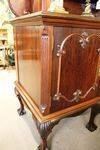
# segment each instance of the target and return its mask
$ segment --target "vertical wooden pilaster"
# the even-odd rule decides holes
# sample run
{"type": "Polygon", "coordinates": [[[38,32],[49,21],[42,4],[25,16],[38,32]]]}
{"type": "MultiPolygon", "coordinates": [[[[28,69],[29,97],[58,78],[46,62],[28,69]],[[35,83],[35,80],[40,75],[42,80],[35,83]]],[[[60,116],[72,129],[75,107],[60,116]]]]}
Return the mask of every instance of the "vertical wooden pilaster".
{"type": "Polygon", "coordinates": [[[51,104],[51,74],[52,68],[51,70],[52,64],[52,48],[53,40],[52,42],[53,38],[52,40],[53,31],[52,27],[44,27],[43,32],[41,38],[41,61],[42,65],[40,66],[42,66],[41,73],[41,83],[42,81],[41,86],[42,84],[41,91],[41,100],[40,109],[41,111],[44,115],[49,113],[51,104]]]}
{"type": "Polygon", "coordinates": [[[47,11],[50,6],[51,0],[42,0],[42,11],[47,11]]]}
{"type": "Polygon", "coordinates": [[[31,0],[31,5],[33,12],[36,12],[41,11],[42,7],[42,0],[31,0]]]}
{"type": "Polygon", "coordinates": [[[43,11],[47,11],[50,6],[51,0],[31,0],[31,7],[33,12],[43,11]]]}

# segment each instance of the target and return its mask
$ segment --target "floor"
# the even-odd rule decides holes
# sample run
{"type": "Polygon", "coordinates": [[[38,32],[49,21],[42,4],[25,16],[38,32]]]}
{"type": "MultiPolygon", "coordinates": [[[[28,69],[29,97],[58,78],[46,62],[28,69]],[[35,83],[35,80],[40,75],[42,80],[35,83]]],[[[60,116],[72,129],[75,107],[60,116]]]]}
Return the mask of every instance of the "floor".
{"type": "MultiPolygon", "coordinates": [[[[40,141],[41,140],[32,117],[31,113],[27,110],[25,111],[27,111],[26,115],[20,117],[17,113],[17,108],[18,110],[19,105],[18,101],[14,93],[14,83],[16,76],[15,70],[13,70],[10,68],[6,70],[0,70],[0,121],[0,150],[37,150],[37,146],[39,145],[40,141]]],[[[100,114],[97,116],[95,121],[98,126],[98,129],[94,132],[89,132],[85,127],[85,126],[88,121],[90,113],[90,109],[87,110],[87,111],[80,116],[76,117],[63,119],[53,130],[52,134],[49,138],[49,145],[51,142],[51,150],[100,150],[100,114]]]]}

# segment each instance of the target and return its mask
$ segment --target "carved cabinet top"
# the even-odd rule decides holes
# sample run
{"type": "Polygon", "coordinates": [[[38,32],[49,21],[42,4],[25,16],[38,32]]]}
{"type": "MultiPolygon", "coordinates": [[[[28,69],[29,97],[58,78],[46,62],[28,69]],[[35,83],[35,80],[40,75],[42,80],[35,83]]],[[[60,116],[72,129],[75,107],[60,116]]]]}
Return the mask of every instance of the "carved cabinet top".
{"type": "Polygon", "coordinates": [[[57,25],[61,26],[63,25],[67,26],[71,25],[73,27],[79,27],[95,29],[100,29],[100,19],[95,17],[88,17],[77,15],[65,14],[59,13],[55,13],[45,12],[47,13],[41,12],[37,12],[35,13],[34,13],[18,17],[17,17],[14,19],[10,20],[11,24],[15,26],[19,24],[24,25],[27,23],[27,24],[32,25],[47,25],[45,24],[50,25],[57,25]]]}

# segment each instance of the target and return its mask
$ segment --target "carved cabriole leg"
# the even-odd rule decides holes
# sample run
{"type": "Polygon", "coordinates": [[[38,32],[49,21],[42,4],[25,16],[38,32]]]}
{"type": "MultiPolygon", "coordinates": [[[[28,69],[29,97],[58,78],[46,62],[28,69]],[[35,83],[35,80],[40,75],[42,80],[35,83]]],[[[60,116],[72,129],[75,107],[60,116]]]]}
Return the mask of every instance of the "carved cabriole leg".
{"type": "Polygon", "coordinates": [[[47,122],[41,123],[37,121],[37,127],[40,134],[42,140],[40,146],[37,148],[40,150],[50,150],[48,147],[47,143],[47,139],[49,135],[52,131],[53,127],[59,123],[59,121],[55,121],[53,122],[49,121],[47,122]]]}
{"type": "Polygon", "coordinates": [[[97,128],[96,124],[95,126],[94,120],[96,116],[100,111],[100,105],[96,104],[98,105],[94,105],[91,109],[91,112],[90,119],[87,125],[86,126],[87,129],[92,132],[96,130],[97,128]]]}
{"type": "Polygon", "coordinates": [[[26,114],[26,112],[24,108],[24,106],[21,95],[20,94],[15,87],[15,93],[18,99],[20,104],[20,108],[17,110],[19,115],[21,116],[22,115],[26,114]]]}

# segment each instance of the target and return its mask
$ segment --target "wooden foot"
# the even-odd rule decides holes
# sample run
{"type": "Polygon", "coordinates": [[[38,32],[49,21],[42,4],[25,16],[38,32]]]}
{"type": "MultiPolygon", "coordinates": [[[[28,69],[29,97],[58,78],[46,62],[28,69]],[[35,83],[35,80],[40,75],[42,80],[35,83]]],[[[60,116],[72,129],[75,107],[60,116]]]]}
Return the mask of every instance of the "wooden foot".
{"type": "Polygon", "coordinates": [[[57,124],[58,124],[59,121],[54,122],[48,121],[49,122],[39,123],[37,120],[37,127],[39,132],[41,136],[41,140],[42,138],[41,142],[40,146],[39,144],[38,150],[50,150],[50,149],[47,144],[47,139],[49,135],[52,131],[52,128],[57,124]]]}
{"type": "Polygon", "coordinates": [[[90,119],[86,126],[87,129],[92,132],[96,130],[97,128],[97,127],[94,122],[95,118],[98,113],[100,113],[100,104],[98,104],[94,105],[91,109],[91,112],[90,119]]]}
{"type": "Polygon", "coordinates": [[[5,71],[6,67],[6,66],[4,66],[3,68],[5,71]]]}
{"type": "Polygon", "coordinates": [[[93,123],[88,123],[86,126],[87,129],[92,132],[96,130],[97,128],[97,126],[93,123]]]}
{"type": "Polygon", "coordinates": [[[23,105],[22,99],[19,93],[17,96],[20,103],[20,108],[17,110],[19,115],[21,116],[25,114],[26,114],[26,112],[24,108],[24,103],[23,105]]]}
{"type": "Polygon", "coordinates": [[[25,109],[20,108],[18,109],[17,110],[17,111],[19,115],[20,116],[25,115],[23,114],[27,114],[26,113],[25,109]]]}
{"type": "Polygon", "coordinates": [[[42,141],[41,145],[38,146],[38,150],[50,150],[47,145],[44,145],[45,141],[42,141]]]}
{"type": "Polygon", "coordinates": [[[20,108],[17,110],[19,115],[21,116],[25,114],[26,114],[26,112],[24,108],[24,106],[21,95],[20,94],[15,87],[15,93],[18,98],[18,99],[20,103],[20,108]]]}

